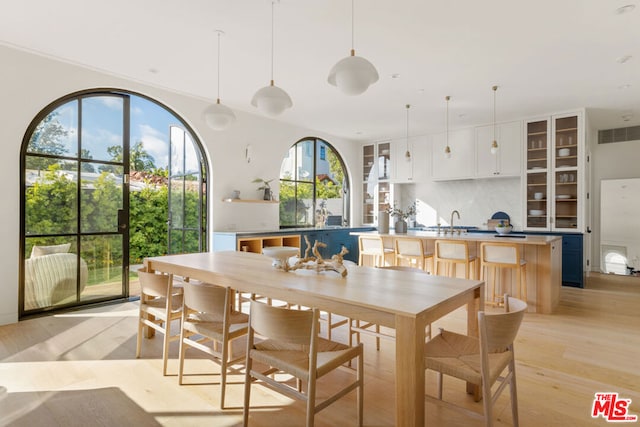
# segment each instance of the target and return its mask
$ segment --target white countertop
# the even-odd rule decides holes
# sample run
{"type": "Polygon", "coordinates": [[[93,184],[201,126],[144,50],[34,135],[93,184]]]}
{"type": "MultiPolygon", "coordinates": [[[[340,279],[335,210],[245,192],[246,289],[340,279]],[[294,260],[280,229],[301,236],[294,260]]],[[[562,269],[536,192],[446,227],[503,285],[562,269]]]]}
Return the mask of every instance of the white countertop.
{"type": "Polygon", "coordinates": [[[470,232],[458,234],[457,233],[451,234],[438,233],[437,231],[419,231],[411,230],[406,233],[396,233],[391,230],[387,233],[379,233],[378,231],[360,232],[352,232],[351,235],[379,235],[383,237],[404,238],[443,239],[441,240],[459,240],[483,242],[507,242],[532,245],[547,245],[562,239],[562,235],[525,234],[514,234],[511,236],[526,236],[524,237],[498,237],[497,233],[478,233],[470,232]]]}

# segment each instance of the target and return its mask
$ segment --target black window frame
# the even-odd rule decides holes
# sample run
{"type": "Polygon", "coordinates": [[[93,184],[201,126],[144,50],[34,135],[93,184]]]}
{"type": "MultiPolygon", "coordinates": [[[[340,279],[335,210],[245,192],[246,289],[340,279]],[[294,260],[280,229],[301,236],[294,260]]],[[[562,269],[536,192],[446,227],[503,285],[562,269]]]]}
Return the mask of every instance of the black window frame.
{"type": "MultiPolygon", "coordinates": [[[[299,140],[290,147],[284,159],[288,158],[292,148],[296,147],[299,144],[312,141],[313,165],[312,181],[298,179],[296,171],[294,171],[294,176],[290,179],[279,178],[280,183],[284,182],[293,183],[296,190],[294,197],[296,207],[298,203],[297,196],[297,189],[298,183],[303,183],[307,186],[310,182],[313,187],[313,211],[317,205],[317,187],[316,183],[317,169],[317,157],[326,162],[326,148],[331,149],[336,156],[343,170],[343,174],[344,180],[342,184],[343,218],[343,226],[348,226],[350,222],[350,213],[351,209],[350,196],[350,185],[348,173],[345,162],[337,149],[327,141],[318,137],[306,137],[299,140]],[[324,158],[318,153],[324,151],[324,158]],[[321,150],[317,150],[319,146],[321,150]]],[[[284,225],[279,221],[279,229],[305,228],[311,229],[317,227],[315,213],[312,217],[312,224],[292,224],[284,225]]],[[[294,150],[294,169],[298,164],[298,150],[294,150]]]]}

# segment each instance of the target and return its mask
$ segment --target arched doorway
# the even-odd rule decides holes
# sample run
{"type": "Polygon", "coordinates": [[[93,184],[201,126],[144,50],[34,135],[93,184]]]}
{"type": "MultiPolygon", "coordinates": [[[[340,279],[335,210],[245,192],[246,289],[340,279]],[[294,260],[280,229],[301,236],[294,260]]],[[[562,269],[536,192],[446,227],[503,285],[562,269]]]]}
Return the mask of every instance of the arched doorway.
{"type": "Polygon", "coordinates": [[[183,252],[198,252],[206,249],[206,164],[201,146],[185,122],[169,109],[153,100],[138,94],[116,90],[77,92],[55,101],[40,112],[26,132],[21,152],[21,233],[20,316],[55,309],[124,298],[130,295],[129,266],[141,263],[144,257],[183,252]]]}

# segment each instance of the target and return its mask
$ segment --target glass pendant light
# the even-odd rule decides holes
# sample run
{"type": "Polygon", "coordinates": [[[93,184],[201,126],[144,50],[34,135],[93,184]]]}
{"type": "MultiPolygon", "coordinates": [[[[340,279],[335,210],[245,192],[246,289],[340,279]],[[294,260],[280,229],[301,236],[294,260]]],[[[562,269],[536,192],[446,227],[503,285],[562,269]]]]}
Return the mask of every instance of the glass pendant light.
{"type": "Polygon", "coordinates": [[[352,39],[350,55],[342,59],[334,65],[330,71],[328,78],[328,82],[332,85],[337,87],[342,92],[347,95],[359,95],[366,91],[370,85],[378,81],[379,77],[376,68],[367,59],[355,55],[354,42],[354,0],[352,0],[352,39]]]}
{"type": "Polygon", "coordinates": [[[263,113],[269,116],[276,116],[280,114],[286,109],[292,107],[292,101],[288,94],[282,89],[274,85],[274,70],[274,3],[278,0],[272,0],[272,14],[271,19],[272,23],[271,46],[271,76],[270,85],[263,87],[256,92],[252,99],[251,104],[263,113]]]}
{"type": "Polygon", "coordinates": [[[411,161],[411,153],[409,147],[409,114],[410,104],[406,104],[406,147],[405,158],[407,161],[411,161]]]}
{"type": "Polygon", "coordinates": [[[216,30],[218,38],[217,79],[217,98],[216,103],[211,105],[205,109],[203,113],[205,121],[208,125],[210,127],[215,130],[222,130],[226,128],[234,122],[236,118],[232,110],[228,107],[220,103],[220,41],[221,35],[225,33],[220,30],[216,30]]]}
{"type": "Polygon", "coordinates": [[[496,154],[499,148],[496,137],[496,92],[499,86],[495,85],[492,87],[493,93],[493,139],[490,150],[492,154],[496,154]]]}
{"type": "Polygon", "coordinates": [[[445,156],[447,158],[451,158],[452,155],[450,146],[449,145],[449,102],[451,97],[450,96],[446,96],[445,98],[446,102],[446,146],[444,150],[445,156]]]}

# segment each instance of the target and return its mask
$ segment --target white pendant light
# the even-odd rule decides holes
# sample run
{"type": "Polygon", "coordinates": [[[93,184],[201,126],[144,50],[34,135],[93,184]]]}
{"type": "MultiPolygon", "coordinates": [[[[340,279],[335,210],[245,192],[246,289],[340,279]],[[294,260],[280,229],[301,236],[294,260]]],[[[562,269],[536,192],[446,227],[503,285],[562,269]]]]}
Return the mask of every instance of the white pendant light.
{"type": "Polygon", "coordinates": [[[490,149],[491,153],[492,154],[496,154],[499,148],[496,137],[496,92],[499,86],[495,85],[492,87],[493,93],[493,139],[492,144],[490,149]]]}
{"type": "Polygon", "coordinates": [[[292,101],[288,94],[282,89],[274,85],[274,78],[273,80],[274,68],[274,3],[278,0],[272,0],[272,14],[271,19],[272,23],[271,46],[271,76],[270,85],[263,87],[256,92],[251,101],[251,104],[263,113],[270,116],[276,116],[280,114],[286,109],[292,107],[292,101]]]}
{"type": "Polygon", "coordinates": [[[216,103],[211,105],[204,110],[204,118],[206,123],[214,130],[222,130],[226,128],[234,122],[236,118],[232,110],[228,107],[220,103],[220,36],[225,33],[220,30],[215,30],[218,34],[218,53],[217,76],[217,99],[216,103]]]}
{"type": "Polygon", "coordinates": [[[409,114],[410,104],[406,104],[406,147],[405,158],[407,161],[411,161],[411,153],[409,147],[409,114]]]}
{"type": "Polygon", "coordinates": [[[352,45],[350,55],[337,62],[331,69],[328,77],[328,81],[331,85],[335,86],[346,95],[358,95],[366,91],[369,86],[378,81],[379,77],[376,68],[366,59],[355,55],[354,42],[354,0],[352,0],[352,45]]]}
{"type": "Polygon", "coordinates": [[[449,145],[449,102],[451,97],[450,96],[446,96],[445,98],[446,102],[446,146],[444,151],[446,159],[447,158],[451,158],[452,152],[451,154],[451,149],[449,145]]]}

